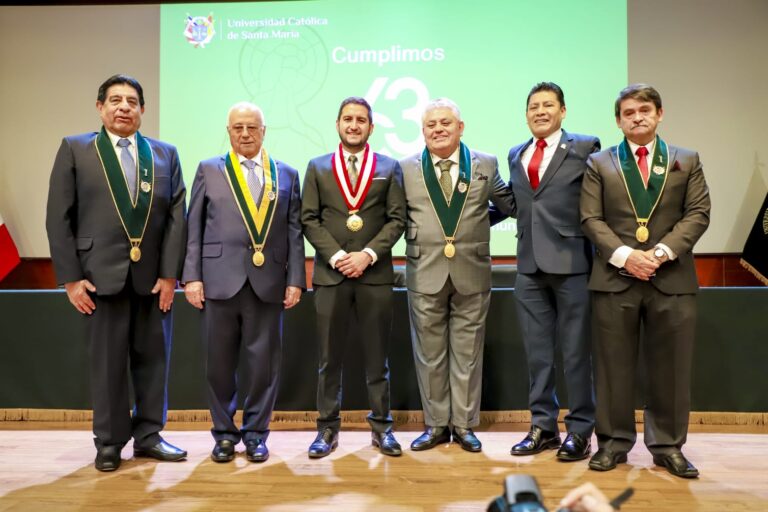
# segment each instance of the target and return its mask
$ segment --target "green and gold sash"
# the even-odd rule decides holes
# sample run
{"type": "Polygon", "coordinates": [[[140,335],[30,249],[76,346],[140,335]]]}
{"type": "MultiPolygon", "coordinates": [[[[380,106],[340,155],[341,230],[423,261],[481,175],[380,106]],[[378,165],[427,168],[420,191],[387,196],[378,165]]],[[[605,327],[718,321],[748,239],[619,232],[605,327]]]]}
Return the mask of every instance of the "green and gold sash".
{"type": "Polygon", "coordinates": [[[471,184],[471,158],[470,151],[464,143],[460,143],[459,177],[450,198],[446,199],[441,187],[434,168],[431,156],[426,147],[422,154],[422,170],[426,191],[442,229],[446,244],[444,251],[445,257],[452,258],[455,254],[454,242],[471,184]]]}
{"type": "Polygon", "coordinates": [[[268,155],[266,150],[262,148],[261,156],[264,169],[264,191],[259,205],[256,204],[248,186],[237,155],[231,150],[225,160],[227,179],[255,251],[252,259],[254,266],[261,266],[264,262],[263,250],[277,206],[278,174],[275,162],[268,155]]]}
{"type": "Polygon", "coordinates": [[[654,152],[650,167],[647,188],[644,184],[637,162],[633,155],[626,138],[616,147],[616,157],[621,168],[626,190],[638,224],[636,232],[636,239],[642,243],[646,242],[650,235],[647,225],[663,193],[669,171],[669,153],[667,144],[657,135],[654,152]]]}
{"type": "Polygon", "coordinates": [[[115,149],[104,127],[95,139],[95,146],[100,159],[115,207],[131,246],[129,255],[132,262],[138,262],[141,257],[140,245],[149,219],[154,190],[154,164],[153,155],[150,145],[140,133],[136,132],[136,144],[138,159],[136,171],[137,175],[137,189],[135,201],[131,196],[128,187],[127,181],[115,149]]]}

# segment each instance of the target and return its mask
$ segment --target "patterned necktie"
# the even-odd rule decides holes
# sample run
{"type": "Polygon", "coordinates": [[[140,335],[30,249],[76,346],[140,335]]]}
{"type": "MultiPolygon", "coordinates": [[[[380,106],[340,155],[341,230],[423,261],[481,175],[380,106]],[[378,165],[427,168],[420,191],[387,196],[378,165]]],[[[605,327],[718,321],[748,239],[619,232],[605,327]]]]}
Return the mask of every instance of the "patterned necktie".
{"type": "Polygon", "coordinates": [[[348,165],[348,172],[349,178],[352,186],[352,190],[356,188],[359,172],[356,165],[357,157],[354,155],[350,155],[348,159],[349,164],[348,165]]]}
{"type": "Polygon", "coordinates": [[[441,188],[445,197],[448,202],[452,196],[453,188],[452,179],[450,174],[450,170],[454,162],[447,160],[440,160],[437,164],[441,172],[439,180],[441,188]]]}
{"type": "Polygon", "coordinates": [[[255,161],[249,159],[244,161],[243,164],[249,171],[246,175],[246,182],[251,193],[253,199],[257,206],[258,206],[261,200],[261,195],[263,191],[262,183],[257,174],[255,161]]]}
{"type": "Polygon", "coordinates": [[[117,145],[121,148],[121,165],[127,181],[130,196],[133,200],[136,196],[137,166],[129,148],[131,141],[125,138],[118,139],[117,145]]]}
{"type": "Polygon", "coordinates": [[[537,189],[540,183],[539,170],[544,154],[544,148],[548,145],[544,139],[538,139],[536,143],[536,147],[528,166],[528,175],[531,186],[533,190],[537,189]]]}
{"type": "Polygon", "coordinates": [[[646,156],[648,155],[649,151],[645,146],[640,146],[636,151],[638,167],[645,186],[647,188],[649,176],[649,173],[646,156]]]}

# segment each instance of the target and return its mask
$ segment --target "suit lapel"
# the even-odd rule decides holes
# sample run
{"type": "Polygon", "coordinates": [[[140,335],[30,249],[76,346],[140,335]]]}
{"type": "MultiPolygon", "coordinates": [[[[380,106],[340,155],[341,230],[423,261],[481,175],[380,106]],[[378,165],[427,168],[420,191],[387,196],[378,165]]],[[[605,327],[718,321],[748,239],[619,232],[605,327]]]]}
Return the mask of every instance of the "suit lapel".
{"type": "Polygon", "coordinates": [[[669,169],[668,167],[668,172],[670,172],[674,169],[676,164],[678,165],[676,159],[677,148],[674,147],[668,144],[669,156],[668,162],[669,169]]]}
{"type": "Polygon", "coordinates": [[[522,156],[526,149],[532,144],[533,140],[531,137],[527,143],[523,145],[517,153],[514,158],[514,165],[515,169],[514,172],[518,172],[521,183],[526,183],[529,189],[533,191],[528,178],[527,174],[527,170],[523,167],[522,162],[522,156]]]}
{"type": "Polygon", "coordinates": [[[543,177],[537,189],[536,193],[540,192],[552,179],[559,169],[568,153],[572,143],[573,138],[563,129],[561,138],[550,162],[546,169],[543,177]]]}

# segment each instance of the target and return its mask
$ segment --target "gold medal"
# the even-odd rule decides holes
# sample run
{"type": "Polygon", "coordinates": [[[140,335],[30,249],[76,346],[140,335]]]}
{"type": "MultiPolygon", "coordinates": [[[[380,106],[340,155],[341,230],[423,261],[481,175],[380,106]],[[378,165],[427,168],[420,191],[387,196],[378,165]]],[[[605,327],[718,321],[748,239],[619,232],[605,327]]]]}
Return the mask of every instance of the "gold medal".
{"type": "Polygon", "coordinates": [[[444,255],[448,258],[453,258],[455,255],[456,251],[455,247],[452,242],[447,242],[444,248],[444,255]]]}
{"type": "Polygon", "coordinates": [[[355,232],[359,231],[363,227],[364,223],[362,218],[353,212],[348,218],[346,222],[346,225],[349,230],[355,232]]]}
{"type": "Polygon", "coordinates": [[[646,226],[642,225],[637,228],[636,233],[636,238],[639,242],[643,243],[647,241],[649,238],[649,231],[646,226]]]}
{"type": "Polygon", "coordinates": [[[264,263],[265,262],[265,258],[263,252],[259,251],[258,251],[253,254],[252,260],[253,264],[257,267],[261,267],[264,263]]]}
{"type": "Polygon", "coordinates": [[[145,193],[149,193],[151,190],[151,185],[149,182],[145,181],[141,181],[140,187],[141,191],[145,193]]]}
{"type": "Polygon", "coordinates": [[[130,250],[129,257],[130,255],[130,260],[135,263],[140,261],[141,257],[141,251],[139,247],[137,246],[133,246],[130,250]]]}

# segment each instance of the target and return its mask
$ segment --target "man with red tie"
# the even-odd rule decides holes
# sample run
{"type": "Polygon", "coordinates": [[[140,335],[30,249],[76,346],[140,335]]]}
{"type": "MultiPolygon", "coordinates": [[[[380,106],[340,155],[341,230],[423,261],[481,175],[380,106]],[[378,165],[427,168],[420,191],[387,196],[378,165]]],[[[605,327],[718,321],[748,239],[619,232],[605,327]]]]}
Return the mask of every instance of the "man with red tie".
{"type": "Polygon", "coordinates": [[[511,455],[532,455],[547,449],[558,449],[558,460],[571,461],[585,459],[590,453],[590,440],[594,426],[594,399],[590,350],[588,273],[591,265],[591,246],[580,228],[579,201],[587,156],[600,149],[600,141],[596,137],[565,132],[561,127],[566,111],[563,91],[556,83],[542,81],[532,88],[527,98],[526,119],[533,138],[511,149],[509,154],[510,186],[515,196],[518,238],[518,274],[515,288],[516,300],[529,371],[529,404],[532,418],[530,431],[523,440],[512,447],[511,455]],[[569,411],[565,418],[567,435],[561,446],[558,424],[560,405],[555,390],[555,346],[562,350],[569,411]]]}
{"type": "Polygon", "coordinates": [[[698,286],[692,249],[709,225],[710,199],[698,153],[668,144],[656,134],[663,117],[662,98],[652,86],[636,83],[622,90],[615,103],[615,120],[626,138],[618,145],[589,157],[583,183],[580,206],[583,230],[596,246],[596,256],[589,282],[592,295],[596,393],[596,430],[599,449],[589,462],[590,470],[606,471],[627,460],[627,453],[636,441],[634,387],[638,353],[641,344],[645,362],[644,441],[653,456],[653,462],[678,477],[695,478],[700,473],[682,454],[681,449],[686,440],[690,406],[690,385],[698,286]]]}

